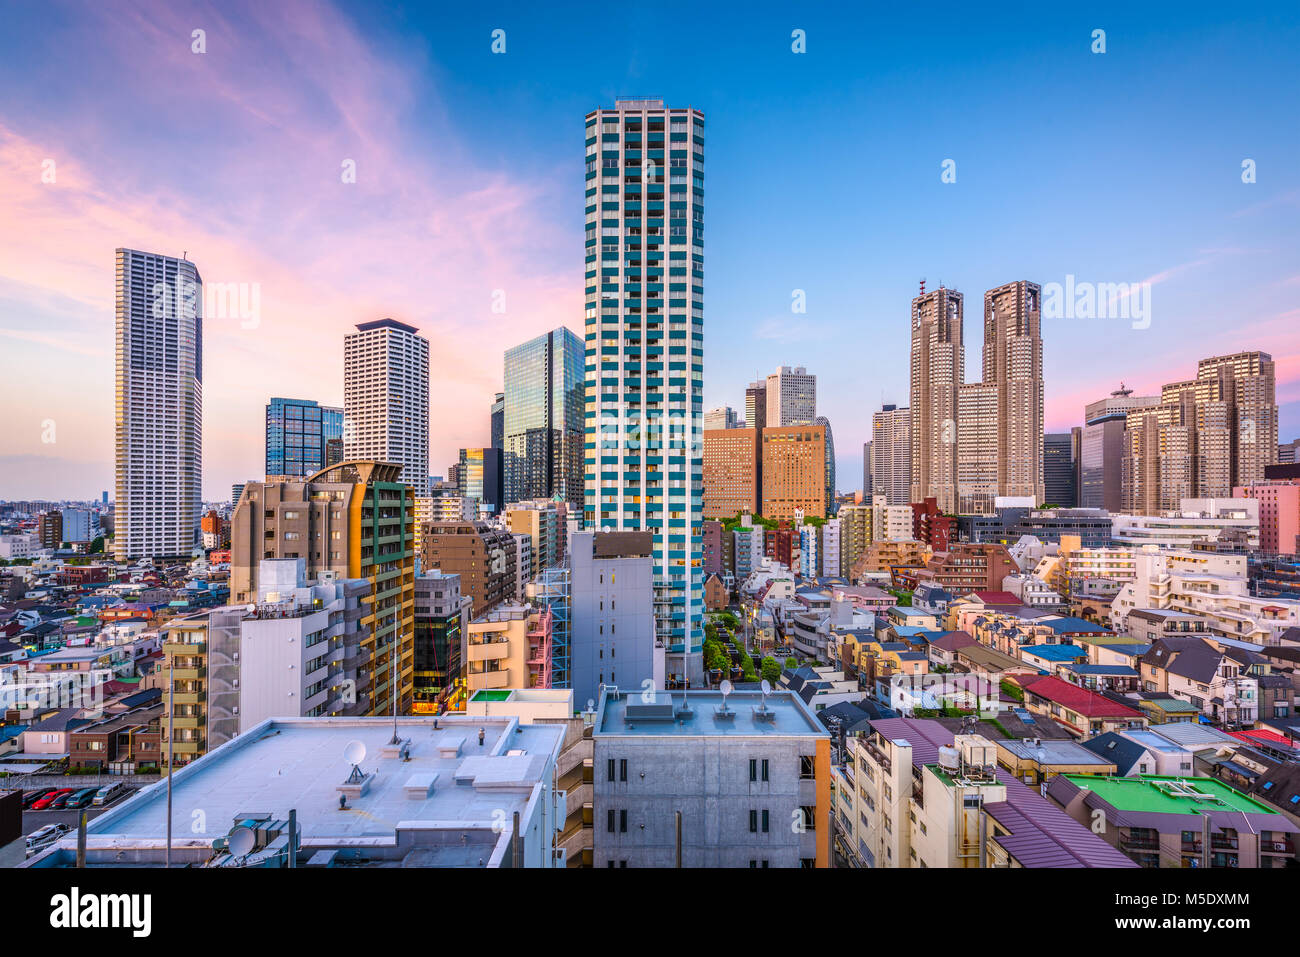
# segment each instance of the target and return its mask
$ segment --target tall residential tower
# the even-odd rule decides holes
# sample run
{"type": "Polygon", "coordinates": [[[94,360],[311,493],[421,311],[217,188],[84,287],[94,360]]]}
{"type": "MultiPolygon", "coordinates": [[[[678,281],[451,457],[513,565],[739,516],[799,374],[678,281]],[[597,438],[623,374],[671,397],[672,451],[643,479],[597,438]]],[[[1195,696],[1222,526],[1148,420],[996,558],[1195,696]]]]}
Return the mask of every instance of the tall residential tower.
{"type": "Polygon", "coordinates": [[[429,343],[416,328],[389,318],[358,324],[356,332],[345,337],[344,374],[344,455],[348,461],[375,461],[402,465],[399,481],[412,487],[417,498],[429,496],[429,343]]]}
{"type": "Polygon", "coordinates": [[[201,508],[203,340],[202,279],[195,265],[187,259],[123,248],[116,249],[116,382],[115,429],[116,484],[114,554],[118,561],[147,557],[188,557],[197,541],[201,508]]]}
{"type": "Polygon", "coordinates": [[[703,361],[704,115],[698,109],[666,108],[661,99],[619,99],[612,108],[595,110],[586,116],[586,435],[584,526],[592,530],[651,531],[657,640],[665,645],[668,680],[702,681],[702,454],[700,445],[703,361]]]}

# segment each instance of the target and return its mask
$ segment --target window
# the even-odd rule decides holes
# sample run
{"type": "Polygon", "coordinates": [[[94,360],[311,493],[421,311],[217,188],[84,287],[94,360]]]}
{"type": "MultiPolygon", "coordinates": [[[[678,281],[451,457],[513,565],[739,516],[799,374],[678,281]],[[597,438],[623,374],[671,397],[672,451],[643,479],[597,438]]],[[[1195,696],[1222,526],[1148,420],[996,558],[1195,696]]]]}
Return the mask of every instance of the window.
{"type": "Polygon", "coordinates": [[[758,829],[758,811],[753,809],[749,810],[749,829],[751,833],[757,833],[758,829]]]}
{"type": "Polygon", "coordinates": [[[768,833],[770,829],[769,826],[769,811],[765,808],[762,812],[762,833],[768,833]]]}
{"type": "Polygon", "coordinates": [[[756,759],[750,759],[749,764],[749,778],[751,782],[757,781],[758,777],[758,763],[756,759]]]}
{"type": "Polygon", "coordinates": [[[800,780],[806,780],[813,779],[815,771],[815,758],[812,756],[800,756],[800,780]]]}
{"type": "Polygon", "coordinates": [[[769,774],[769,759],[763,759],[761,763],[761,780],[767,783],[770,779],[769,774]]]}
{"type": "Polygon", "coordinates": [[[620,759],[619,764],[619,779],[622,783],[627,781],[627,759],[620,759]]]}
{"type": "Polygon", "coordinates": [[[625,833],[627,832],[627,812],[625,809],[619,811],[619,828],[620,832],[625,833]]]}
{"type": "Polygon", "coordinates": [[[608,775],[608,781],[613,782],[615,779],[615,760],[611,758],[607,761],[608,775]]]}
{"type": "MultiPolygon", "coordinates": [[[[609,833],[615,833],[615,815],[616,813],[614,809],[610,809],[607,813],[607,829],[609,833]]],[[[611,861],[611,866],[613,866],[611,861]]]]}

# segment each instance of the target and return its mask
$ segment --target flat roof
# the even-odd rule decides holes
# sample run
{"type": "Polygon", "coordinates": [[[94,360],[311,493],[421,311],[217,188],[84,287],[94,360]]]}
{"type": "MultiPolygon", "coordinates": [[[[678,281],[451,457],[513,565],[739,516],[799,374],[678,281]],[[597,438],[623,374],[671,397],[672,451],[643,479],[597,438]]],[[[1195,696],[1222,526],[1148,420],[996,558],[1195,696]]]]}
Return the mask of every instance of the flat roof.
{"type": "Polygon", "coordinates": [[[1215,778],[1159,776],[1107,777],[1067,774],[1066,778],[1081,789],[1090,790],[1116,809],[1151,813],[1197,815],[1201,809],[1212,811],[1235,811],[1282,816],[1278,811],[1252,799],[1215,778]],[[1200,797],[1195,796],[1192,792],[1199,792],[1200,797]],[[1179,796],[1181,791],[1189,796],[1179,796]]]}
{"type": "MultiPolygon", "coordinates": [[[[381,755],[394,732],[391,718],[327,718],[269,719],[177,771],[172,776],[173,827],[178,837],[189,838],[191,809],[202,809],[206,820],[205,844],[228,833],[238,815],[256,811],[287,819],[289,809],[296,809],[304,843],[344,840],[391,843],[400,822],[419,822],[426,827],[490,828],[496,812],[523,811],[563,741],[562,725],[520,724],[516,718],[446,715],[435,718],[398,718],[398,735],[411,741],[410,761],[381,755]],[[340,810],[338,785],[344,784],[352,769],[344,751],[354,740],[364,745],[365,755],[358,764],[364,774],[374,774],[366,794],[348,798],[349,810],[340,810]],[[415,776],[437,774],[432,795],[416,799],[407,796],[406,786],[415,776]],[[486,730],[484,744],[478,744],[478,728],[486,730]]],[[[166,778],[88,823],[88,837],[146,841],[165,837],[167,816],[166,778]]]]}
{"type": "Polygon", "coordinates": [[[610,693],[606,688],[602,693],[593,734],[648,736],[760,736],[764,737],[799,736],[828,739],[829,735],[799,695],[787,690],[776,690],[766,696],[766,705],[772,716],[770,720],[761,719],[754,712],[764,703],[762,691],[735,691],[726,698],[727,709],[734,714],[729,718],[718,717],[717,712],[724,700],[720,692],[705,690],[655,692],[653,702],[644,702],[640,691],[610,693]],[[690,716],[681,716],[678,711],[684,703],[689,704],[690,716]]]}
{"type": "Polygon", "coordinates": [[[1057,765],[1084,765],[1113,766],[1114,762],[1107,760],[1096,753],[1071,740],[1059,739],[1042,739],[1034,740],[1013,739],[994,741],[996,745],[1007,750],[1018,758],[1038,761],[1040,764],[1057,765]]]}

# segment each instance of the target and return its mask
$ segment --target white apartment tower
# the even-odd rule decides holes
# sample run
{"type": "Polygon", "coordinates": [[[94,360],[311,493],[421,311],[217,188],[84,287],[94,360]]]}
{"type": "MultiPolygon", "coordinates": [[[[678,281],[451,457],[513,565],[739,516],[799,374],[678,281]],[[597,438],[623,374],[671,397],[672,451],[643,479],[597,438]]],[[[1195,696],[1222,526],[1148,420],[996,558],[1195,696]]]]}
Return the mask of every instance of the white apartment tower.
{"type": "Polygon", "coordinates": [[[807,374],[805,367],[781,367],[766,378],[766,427],[776,427],[813,423],[816,417],[816,375],[807,374]]]}
{"type": "Polygon", "coordinates": [[[417,497],[429,497],[429,343],[415,327],[388,318],[356,325],[357,332],[345,336],[344,367],[344,457],[348,460],[379,461],[402,465],[400,481],[412,487],[417,497]]]}
{"type": "Polygon", "coordinates": [[[141,557],[188,557],[197,541],[201,503],[202,450],[202,280],[195,264],[185,259],[119,247],[116,254],[115,556],[120,562],[141,557]]]}
{"type": "Polygon", "coordinates": [[[704,197],[704,116],[698,109],[666,108],[661,99],[617,99],[613,108],[597,109],[586,115],[586,257],[585,261],[586,431],[584,526],[589,529],[651,532],[654,573],[656,640],[663,644],[669,680],[684,678],[697,687],[702,680],[702,423],[704,197]]]}

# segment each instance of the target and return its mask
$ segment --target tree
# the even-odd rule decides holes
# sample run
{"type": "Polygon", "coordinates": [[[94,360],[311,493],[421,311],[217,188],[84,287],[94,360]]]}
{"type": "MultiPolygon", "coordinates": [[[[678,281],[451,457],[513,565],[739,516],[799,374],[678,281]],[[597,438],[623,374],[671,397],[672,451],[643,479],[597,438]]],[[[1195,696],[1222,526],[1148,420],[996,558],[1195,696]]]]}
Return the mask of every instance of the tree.
{"type": "Polygon", "coordinates": [[[796,658],[792,657],[788,657],[785,662],[785,667],[790,669],[794,669],[798,667],[798,663],[796,658]]]}
{"type": "Polygon", "coordinates": [[[770,656],[764,656],[761,660],[761,677],[774,684],[779,681],[782,671],[780,663],[774,658],[770,656]]]}
{"type": "Polygon", "coordinates": [[[104,540],[103,536],[97,536],[92,542],[90,548],[90,553],[102,553],[104,549],[104,540]]]}

